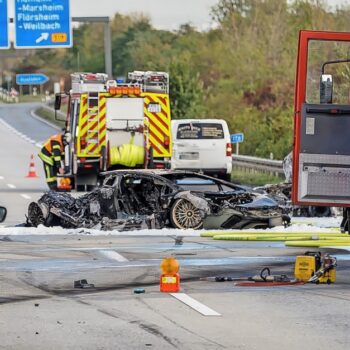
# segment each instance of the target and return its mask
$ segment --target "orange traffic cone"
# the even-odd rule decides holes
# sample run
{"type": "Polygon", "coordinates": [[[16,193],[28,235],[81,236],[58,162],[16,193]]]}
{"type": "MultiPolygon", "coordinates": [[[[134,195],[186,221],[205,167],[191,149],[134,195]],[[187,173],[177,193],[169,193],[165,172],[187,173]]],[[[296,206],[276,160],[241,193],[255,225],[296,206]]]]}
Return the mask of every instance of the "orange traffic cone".
{"type": "Polygon", "coordinates": [[[34,160],[34,156],[32,153],[30,161],[29,169],[28,173],[26,177],[29,178],[38,178],[38,175],[36,173],[34,160]]]}

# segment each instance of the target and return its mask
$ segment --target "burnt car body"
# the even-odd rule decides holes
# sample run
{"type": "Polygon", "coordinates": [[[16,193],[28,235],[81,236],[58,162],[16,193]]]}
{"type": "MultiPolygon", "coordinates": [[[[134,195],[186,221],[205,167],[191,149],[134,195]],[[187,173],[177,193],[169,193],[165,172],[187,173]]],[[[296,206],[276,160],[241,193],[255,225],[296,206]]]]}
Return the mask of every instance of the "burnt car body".
{"type": "Polygon", "coordinates": [[[91,192],[76,198],[67,193],[49,192],[43,195],[38,202],[32,202],[28,209],[28,220],[31,225],[37,226],[41,224],[48,226],[58,225],[73,228],[83,227],[107,230],[123,230],[139,228],[156,228],[171,227],[183,229],[231,229],[266,228],[281,225],[288,222],[289,218],[275,200],[266,195],[255,193],[237,185],[208,176],[186,171],[156,170],[117,170],[104,173],[105,178],[102,185],[91,192]]]}
{"type": "Polygon", "coordinates": [[[289,182],[282,182],[284,183],[273,184],[269,184],[264,186],[253,188],[253,190],[259,193],[266,194],[270,197],[274,199],[280,206],[285,208],[285,211],[291,213],[295,217],[328,217],[335,216],[336,208],[332,208],[327,206],[305,206],[293,205],[291,201],[291,194],[292,184],[289,182]]]}

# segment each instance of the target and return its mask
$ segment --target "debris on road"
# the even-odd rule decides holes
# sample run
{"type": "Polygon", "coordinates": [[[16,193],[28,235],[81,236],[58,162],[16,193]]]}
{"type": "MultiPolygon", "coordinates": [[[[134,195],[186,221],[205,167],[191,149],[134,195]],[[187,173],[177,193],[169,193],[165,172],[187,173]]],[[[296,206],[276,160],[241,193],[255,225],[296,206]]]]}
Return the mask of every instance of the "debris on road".
{"type": "Polygon", "coordinates": [[[141,288],[135,288],[134,290],[134,294],[140,294],[145,293],[145,289],[141,288]]]}
{"type": "Polygon", "coordinates": [[[86,279],[81,279],[83,280],[78,280],[74,281],[74,288],[83,288],[81,289],[89,288],[93,288],[95,287],[94,284],[92,284],[88,283],[86,279]]]}

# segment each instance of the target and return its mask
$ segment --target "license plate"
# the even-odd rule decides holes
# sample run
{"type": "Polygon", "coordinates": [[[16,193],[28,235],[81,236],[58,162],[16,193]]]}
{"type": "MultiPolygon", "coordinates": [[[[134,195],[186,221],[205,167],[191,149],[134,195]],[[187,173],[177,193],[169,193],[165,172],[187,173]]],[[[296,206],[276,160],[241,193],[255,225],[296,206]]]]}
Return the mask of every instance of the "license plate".
{"type": "Polygon", "coordinates": [[[179,159],[184,160],[198,160],[199,158],[199,153],[197,152],[187,152],[185,153],[180,153],[179,155],[179,159]]]}

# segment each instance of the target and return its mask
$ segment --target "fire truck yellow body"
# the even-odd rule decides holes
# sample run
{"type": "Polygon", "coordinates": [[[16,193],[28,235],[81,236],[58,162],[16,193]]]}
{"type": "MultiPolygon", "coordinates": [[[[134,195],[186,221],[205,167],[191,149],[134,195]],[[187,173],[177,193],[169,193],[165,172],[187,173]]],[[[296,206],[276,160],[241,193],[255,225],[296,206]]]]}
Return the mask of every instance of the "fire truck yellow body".
{"type": "Polygon", "coordinates": [[[122,168],[165,168],[169,166],[171,154],[171,123],[168,74],[164,72],[147,72],[135,71],[128,74],[127,82],[108,80],[107,75],[100,73],[72,73],[72,89],[69,96],[69,104],[66,122],[66,131],[68,142],[65,151],[65,177],[70,177],[73,185],[77,190],[79,186],[94,186],[98,181],[100,173],[107,170],[122,168]]]}

